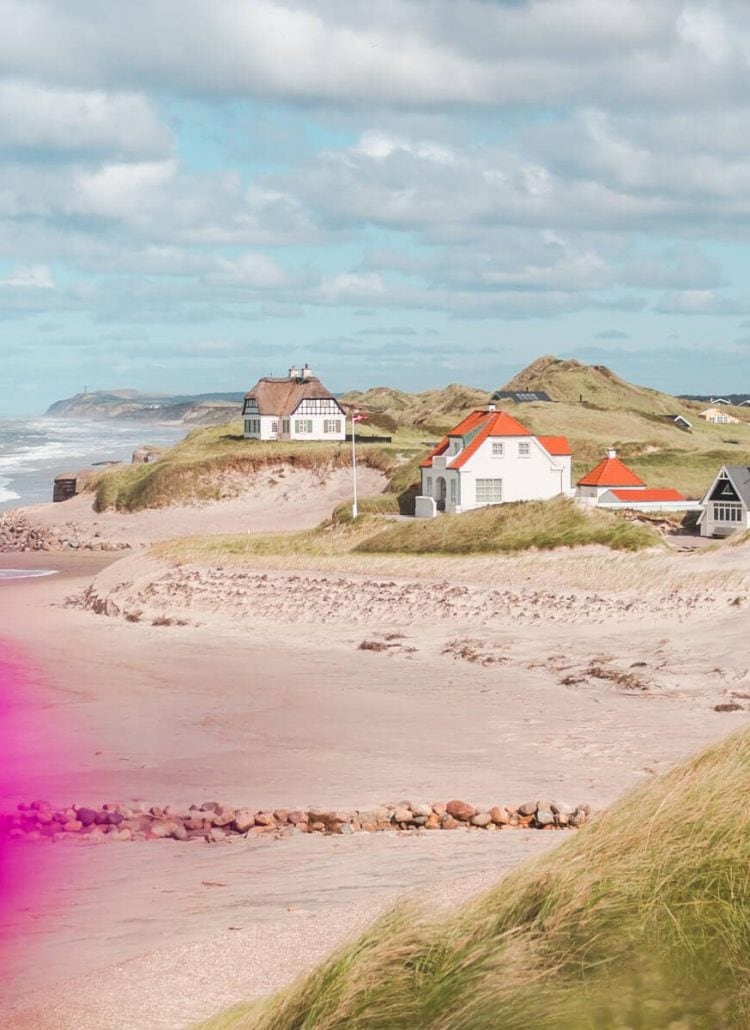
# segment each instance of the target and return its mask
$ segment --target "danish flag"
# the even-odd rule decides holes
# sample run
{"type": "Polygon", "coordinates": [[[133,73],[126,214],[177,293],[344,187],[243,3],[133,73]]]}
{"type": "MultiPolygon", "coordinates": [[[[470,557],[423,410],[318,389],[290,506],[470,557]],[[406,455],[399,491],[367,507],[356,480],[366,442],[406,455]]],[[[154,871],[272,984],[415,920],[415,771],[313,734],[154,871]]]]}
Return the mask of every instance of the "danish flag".
{"type": "Polygon", "coordinates": [[[359,422],[367,420],[367,415],[360,413],[355,413],[357,414],[352,414],[351,419],[353,423],[359,422]]]}

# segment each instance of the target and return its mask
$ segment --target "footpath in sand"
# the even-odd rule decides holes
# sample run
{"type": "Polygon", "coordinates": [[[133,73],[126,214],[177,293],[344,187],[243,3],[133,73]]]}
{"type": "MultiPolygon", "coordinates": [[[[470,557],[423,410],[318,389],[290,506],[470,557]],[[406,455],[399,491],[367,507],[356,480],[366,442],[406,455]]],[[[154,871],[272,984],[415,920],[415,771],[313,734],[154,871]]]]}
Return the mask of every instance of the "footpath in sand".
{"type": "MultiPolygon", "coordinates": [[[[17,702],[25,774],[6,786],[3,804],[39,796],[58,804],[127,800],[187,804],[210,799],[254,806],[365,806],[402,798],[510,802],[556,797],[602,807],[637,782],[746,722],[750,683],[745,644],[750,565],[747,547],[706,553],[617,555],[595,550],[499,559],[397,560],[372,558],[268,561],[222,568],[165,565],[140,554],[113,562],[113,555],[4,555],[0,565],[56,566],[53,579],[0,584],[0,625],[27,667],[27,694],[17,702]]],[[[17,943],[4,957],[4,1027],[181,1028],[221,1006],[283,985],[406,890],[432,907],[455,904],[527,856],[565,840],[564,832],[459,832],[408,836],[389,834],[240,841],[227,845],[150,841],[141,843],[17,842],[28,868],[51,885],[1,917],[17,943]]]]}

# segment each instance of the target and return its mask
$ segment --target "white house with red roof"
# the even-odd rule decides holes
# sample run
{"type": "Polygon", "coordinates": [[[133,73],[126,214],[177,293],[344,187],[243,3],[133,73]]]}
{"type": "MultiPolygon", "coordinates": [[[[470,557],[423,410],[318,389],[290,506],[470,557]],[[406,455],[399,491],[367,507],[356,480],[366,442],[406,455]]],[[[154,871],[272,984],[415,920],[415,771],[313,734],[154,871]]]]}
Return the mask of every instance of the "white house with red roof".
{"type": "Polygon", "coordinates": [[[437,511],[460,513],[487,505],[514,501],[543,500],[562,494],[571,496],[571,448],[566,438],[557,436],[537,436],[510,415],[490,405],[486,410],[476,409],[445,436],[421,465],[421,492],[416,502],[416,515],[429,518],[437,511]]]}
{"type": "Polygon", "coordinates": [[[697,502],[689,502],[679,491],[669,488],[658,489],[648,488],[644,481],[617,457],[617,451],[611,448],[604,459],[593,469],[577,482],[576,496],[579,501],[599,507],[642,510],[691,510],[697,508],[697,502]]]}

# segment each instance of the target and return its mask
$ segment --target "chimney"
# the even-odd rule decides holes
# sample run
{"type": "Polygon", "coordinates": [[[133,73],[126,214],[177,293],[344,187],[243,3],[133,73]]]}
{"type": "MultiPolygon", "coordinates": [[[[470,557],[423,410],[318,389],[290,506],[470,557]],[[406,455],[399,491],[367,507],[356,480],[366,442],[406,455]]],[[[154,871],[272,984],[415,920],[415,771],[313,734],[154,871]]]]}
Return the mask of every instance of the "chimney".
{"type": "Polygon", "coordinates": [[[302,379],[307,380],[311,378],[313,374],[312,371],[306,362],[300,374],[302,379]]]}
{"type": "Polygon", "coordinates": [[[617,457],[617,453],[616,449],[612,448],[609,448],[607,452],[607,458],[610,459],[616,459],[617,457]]]}
{"type": "Polygon", "coordinates": [[[488,414],[496,411],[496,406],[493,402],[487,405],[488,414]]]}
{"type": "Polygon", "coordinates": [[[295,365],[289,368],[288,378],[292,379],[293,378],[295,379],[300,377],[300,371],[295,365]]]}

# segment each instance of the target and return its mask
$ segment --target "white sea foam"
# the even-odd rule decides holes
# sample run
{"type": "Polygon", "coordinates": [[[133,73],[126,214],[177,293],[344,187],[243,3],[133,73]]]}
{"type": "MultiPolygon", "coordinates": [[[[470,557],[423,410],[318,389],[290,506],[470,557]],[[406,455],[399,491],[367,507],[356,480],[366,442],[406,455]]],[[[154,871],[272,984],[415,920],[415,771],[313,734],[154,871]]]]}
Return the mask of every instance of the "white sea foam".
{"type": "Polygon", "coordinates": [[[0,581],[5,581],[19,579],[45,577],[57,574],[57,570],[20,569],[0,569],[0,581]]]}
{"type": "Polygon", "coordinates": [[[145,442],[166,445],[176,442],[185,432],[184,428],[134,422],[98,421],[46,418],[7,419],[0,417],[0,511],[21,505],[34,504],[51,500],[53,479],[59,472],[79,469],[110,460],[129,461],[134,449],[145,442]]]}

